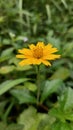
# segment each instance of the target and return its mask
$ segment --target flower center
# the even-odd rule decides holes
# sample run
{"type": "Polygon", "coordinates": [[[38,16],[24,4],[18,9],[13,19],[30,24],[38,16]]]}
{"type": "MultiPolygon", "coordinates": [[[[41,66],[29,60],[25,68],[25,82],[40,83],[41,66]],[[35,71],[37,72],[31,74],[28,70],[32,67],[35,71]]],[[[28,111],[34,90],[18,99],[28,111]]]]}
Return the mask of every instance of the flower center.
{"type": "Polygon", "coordinates": [[[39,47],[36,47],[33,51],[33,57],[34,57],[38,59],[40,59],[43,55],[43,48],[38,46],[39,47]]]}

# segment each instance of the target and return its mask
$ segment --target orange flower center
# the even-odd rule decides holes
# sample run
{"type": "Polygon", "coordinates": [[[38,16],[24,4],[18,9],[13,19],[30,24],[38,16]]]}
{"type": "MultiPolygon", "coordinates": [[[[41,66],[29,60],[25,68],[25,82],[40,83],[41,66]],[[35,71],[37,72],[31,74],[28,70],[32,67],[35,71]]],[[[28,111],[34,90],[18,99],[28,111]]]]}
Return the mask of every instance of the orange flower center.
{"type": "Polygon", "coordinates": [[[33,57],[34,57],[38,59],[40,59],[43,55],[43,48],[38,46],[39,47],[36,47],[33,51],[33,57]]]}

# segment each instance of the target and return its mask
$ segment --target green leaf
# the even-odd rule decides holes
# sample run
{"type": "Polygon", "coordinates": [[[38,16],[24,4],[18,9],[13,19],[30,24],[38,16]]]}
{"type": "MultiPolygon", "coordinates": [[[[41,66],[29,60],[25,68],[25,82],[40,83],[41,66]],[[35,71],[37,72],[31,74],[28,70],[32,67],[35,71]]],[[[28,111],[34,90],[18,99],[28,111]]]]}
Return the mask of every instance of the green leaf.
{"type": "Polygon", "coordinates": [[[52,130],[72,130],[70,124],[69,124],[66,122],[62,123],[64,122],[57,121],[59,122],[54,122],[56,123],[52,124],[52,130]]]}
{"type": "Polygon", "coordinates": [[[64,110],[68,110],[67,109],[73,108],[73,89],[69,87],[68,87],[65,97],[65,98],[64,110]]]}
{"type": "Polygon", "coordinates": [[[1,56],[0,58],[0,62],[5,62],[3,61],[7,60],[11,58],[11,55],[7,55],[9,56],[1,56]]]}
{"type": "Polygon", "coordinates": [[[33,68],[29,65],[26,65],[21,67],[17,64],[16,70],[20,71],[24,71],[32,69],[33,68]]]}
{"type": "MultiPolygon", "coordinates": [[[[21,124],[25,125],[24,126],[24,129],[22,130],[30,130],[31,126],[35,123],[36,111],[37,110],[33,107],[29,107],[29,108],[23,111],[20,115],[18,119],[18,123],[21,124]]],[[[32,128],[32,130],[33,130],[33,129],[32,128]]]]}
{"type": "Polygon", "coordinates": [[[65,0],[61,0],[61,1],[66,9],[68,8],[68,6],[65,0]]]}
{"type": "Polygon", "coordinates": [[[58,79],[56,78],[64,80],[68,78],[70,76],[70,72],[69,69],[68,69],[65,67],[60,67],[59,69],[55,71],[55,72],[51,77],[50,79],[58,79]]]}
{"type": "Polygon", "coordinates": [[[2,119],[4,112],[4,108],[8,101],[6,100],[2,101],[0,101],[0,116],[2,119]]]}
{"type": "Polygon", "coordinates": [[[2,52],[1,56],[6,56],[11,55],[11,54],[14,49],[13,47],[6,49],[3,51],[2,52]]]}
{"type": "Polygon", "coordinates": [[[4,22],[5,21],[5,17],[4,16],[0,16],[0,24],[4,22]]]}
{"type": "Polygon", "coordinates": [[[67,111],[72,109],[73,107],[73,89],[69,87],[67,88],[66,88],[65,92],[60,96],[59,101],[60,106],[62,110],[66,111],[67,109],[67,111]]]}
{"type": "MultiPolygon", "coordinates": [[[[63,56],[65,57],[66,56],[70,57],[71,55],[72,53],[73,55],[73,42],[68,42],[70,43],[65,44],[63,48],[63,56]]],[[[68,32],[69,33],[71,33],[71,30],[73,34],[73,28],[70,28],[68,32]]]]}
{"type": "Polygon", "coordinates": [[[59,87],[61,86],[62,82],[62,81],[58,79],[54,79],[56,80],[46,81],[45,83],[42,94],[41,95],[41,100],[39,101],[43,102],[48,96],[54,92],[56,92],[59,87]]]}
{"type": "Polygon", "coordinates": [[[17,85],[28,80],[27,78],[22,79],[24,78],[20,79],[10,80],[8,80],[0,84],[0,95],[4,94],[6,92],[17,85]]]}
{"type": "Polygon", "coordinates": [[[53,123],[53,118],[51,118],[50,115],[49,117],[47,113],[45,116],[44,114],[44,117],[40,122],[38,125],[38,128],[36,129],[41,130],[52,130],[50,128],[52,121],[53,123]],[[51,121],[51,122],[50,123],[50,121],[51,121]]]}
{"type": "Polygon", "coordinates": [[[36,84],[30,82],[26,82],[24,85],[24,87],[29,89],[30,91],[34,92],[37,88],[36,84]]]}
{"type": "Polygon", "coordinates": [[[65,113],[65,117],[67,121],[68,120],[73,121],[73,111],[69,112],[68,111],[65,113]]]}
{"type": "Polygon", "coordinates": [[[12,124],[8,125],[3,122],[0,122],[0,130],[23,130],[23,125],[17,124],[12,124]]]}
{"type": "Polygon", "coordinates": [[[50,119],[50,117],[49,119],[47,114],[37,113],[37,111],[34,107],[30,106],[29,108],[23,111],[20,115],[18,119],[18,123],[21,124],[22,124],[24,125],[24,129],[22,130],[42,130],[42,124],[44,119],[45,121],[44,125],[43,130],[48,130],[44,128],[46,127],[44,126],[48,125],[48,127],[49,127],[48,123],[50,119]],[[47,122],[47,120],[48,120],[48,121],[47,122]],[[42,123],[41,124],[41,122],[42,122],[42,123]]]}
{"type": "Polygon", "coordinates": [[[0,62],[2,62],[11,58],[12,57],[12,53],[14,49],[13,47],[6,49],[3,51],[2,52],[0,58],[0,62]]]}
{"type": "Polygon", "coordinates": [[[6,130],[6,124],[2,122],[0,122],[0,129],[2,130],[6,130]]]}
{"type": "Polygon", "coordinates": [[[73,112],[71,111],[66,111],[62,110],[58,107],[59,108],[53,108],[49,111],[49,115],[50,115],[63,122],[67,121],[65,120],[72,121],[73,121],[73,112]]]}
{"type": "Polygon", "coordinates": [[[36,103],[36,98],[30,94],[29,90],[25,89],[19,90],[21,89],[18,90],[14,89],[10,91],[10,92],[13,96],[17,98],[20,104],[25,103],[36,103]]]}
{"type": "Polygon", "coordinates": [[[2,66],[0,69],[0,74],[6,74],[11,72],[16,69],[15,68],[12,64],[11,66],[2,66]]]}
{"type": "Polygon", "coordinates": [[[64,112],[59,108],[53,108],[49,111],[49,115],[54,117],[59,120],[63,122],[65,122],[65,112],[64,112]]]}
{"type": "Polygon", "coordinates": [[[17,124],[12,124],[8,126],[6,130],[23,130],[23,125],[17,124]]]}

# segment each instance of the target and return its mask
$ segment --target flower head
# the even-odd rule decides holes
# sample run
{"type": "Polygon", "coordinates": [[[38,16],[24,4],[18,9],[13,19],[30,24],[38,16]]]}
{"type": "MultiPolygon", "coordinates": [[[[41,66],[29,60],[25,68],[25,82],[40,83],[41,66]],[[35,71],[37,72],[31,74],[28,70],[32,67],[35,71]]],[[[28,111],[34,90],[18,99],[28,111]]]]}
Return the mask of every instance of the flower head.
{"type": "Polygon", "coordinates": [[[26,48],[20,49],[17,51],[21,54],[16,55],[17,58],[22,58],[23,59],[20,63],[19,61],[19,65],[24,66],[25,65],[34,64],[38,65],[42,63],[46,65],[47,67],[48,65],[51,66],[51,63],[48,61],[53,60],[54,60],[61,57],[59,56],[61,55],[56,54],[52,54],[58,51],[58,49],[57,48],[53,48],[51,44],[47,44],[46,46],[43,42],[38,42],[37,45],[31,44],[30,46],[29,44],[29,49],[26,48]]]}

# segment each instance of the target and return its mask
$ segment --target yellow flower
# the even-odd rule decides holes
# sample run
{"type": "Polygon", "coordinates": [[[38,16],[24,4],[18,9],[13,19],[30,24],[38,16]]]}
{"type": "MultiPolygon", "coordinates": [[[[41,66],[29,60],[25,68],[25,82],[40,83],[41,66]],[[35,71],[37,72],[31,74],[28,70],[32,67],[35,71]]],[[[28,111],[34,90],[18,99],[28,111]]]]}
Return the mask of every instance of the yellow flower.
{"type": "Polygon", "coordinates": [[[37,45],[31,44],[30,46],[29,44],[29,49],[26,48],[20,49],[17,51],[21,54],[16,55],[17,58],[22,58],[23,59],[20,63],[19,61],[19,65],[24,66],[25,65],[34,64],[38,65],[42,63],[46,65],[47,67],[48,65],[51,66],[51,63],[48,61],[53,60],[54,60],[61,57],[59,56],[61,55],[53,54],[54,53],[58,51],[58,49],[57,48],[53,48],[51,44],[47,44],[46,46],[43,42],[38,42],[37,45]]]}

